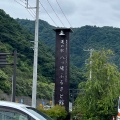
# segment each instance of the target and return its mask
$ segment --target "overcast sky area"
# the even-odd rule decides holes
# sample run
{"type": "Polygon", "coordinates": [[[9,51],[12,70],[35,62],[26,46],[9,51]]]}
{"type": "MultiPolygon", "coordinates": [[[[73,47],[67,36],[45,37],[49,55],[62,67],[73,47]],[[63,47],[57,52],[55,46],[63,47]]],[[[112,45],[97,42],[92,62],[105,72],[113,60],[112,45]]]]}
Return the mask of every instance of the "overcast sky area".
{"type": "MultiPolygon", "coordinates": [[[[120,0],[57,0],[61,8],[62,8],[62,12],[61,10],[58,5],[56,1],[56,0],[40,0],[40,12],[39,17],[40,19],[45,21],[54,26],[58,27],[79,27],[87,25],[91,25],[94,26],[94,25],[102,27],[103,26],[108,26],[119,27],[120,29],[120,0]],[[65,16],[66,16],[69,21],[69,23],[66,19],[65,16]],[[50,1],[51,6],[49,4],[50,1]],[[54,11],[52,10],[53,7],[54,11]],[[62,13],[63,10],[64,14],[62,13]],[[52,17],[53,21],[51,19],[52,17]],[[59,17],[60,19],[57,18],[59,17]],[[41,5],[42,3],[42,7],[41,5]],[[50,18],[49,16],[50,14],[50,18]],[[62,20],[62,24],[61,22],[62,20]]],[[[35,20],[35,9],[31,9],[27,10],[24,6],[25,6],[25,0],[0,0],[0,9],[2,9],[8,14],[12,17],[15,18],[26,19],[35,20]]],[[[31,7],[35,7],[36,5],[36,0],[29,0],[29,4],[31,7]]]]}

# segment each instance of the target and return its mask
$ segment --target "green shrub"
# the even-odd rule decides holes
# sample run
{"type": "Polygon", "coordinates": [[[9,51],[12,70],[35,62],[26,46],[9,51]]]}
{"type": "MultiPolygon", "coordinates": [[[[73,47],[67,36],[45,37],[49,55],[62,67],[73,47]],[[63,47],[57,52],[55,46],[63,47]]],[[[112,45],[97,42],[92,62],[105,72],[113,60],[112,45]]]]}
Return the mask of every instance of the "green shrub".
{"type": "Polygon", "coordinates": [[[65,119],[67,115],[67,111],[66,111],[64,106],[61,106],[57,105],[48,110],[44,110],[43,108],[38,107],[37,109],[46,114],[52,118],[56,119],[57,120],[61,120],[65,119]]]}

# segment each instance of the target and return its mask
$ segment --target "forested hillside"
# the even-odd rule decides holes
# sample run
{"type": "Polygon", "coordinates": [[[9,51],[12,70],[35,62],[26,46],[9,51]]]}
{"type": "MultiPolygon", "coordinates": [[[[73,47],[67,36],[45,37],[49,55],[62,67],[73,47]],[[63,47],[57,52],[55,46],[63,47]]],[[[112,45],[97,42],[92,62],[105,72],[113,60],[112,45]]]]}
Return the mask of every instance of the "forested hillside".
{"type": "Polygon", "coordinates": [[[117,63],[116,64],[120,69],[120,30],[119,28],[107,27],[103,27],[89,26],[85,26],[80,28],[76,28],[75,27],[74,32],[71,36],[71,58],[74,65],[79,66],[83,66],[85,64],[85,60],[90,56],[90,52],[85,51],[83,50],[94,49],[96,51],[98,51],[102,49],[110,49],[114,52],[114,56],[112,57],[111,62],[117,63]]]}
{"type": "MultiPolygon", "coordinates": [[[[39,40],[43,42],[48,46],[50,46],[52,50],[55,50],[55,32],[52,30],[56,27],[49,25],[46,21],[40,20],[39,21],[39,40]]],[[[28,30],[32,33],[34,34],[35,28],[35,22],[31,20],[23,19],[16,19],[17,22],[21,25],[23,25],[21,26],[28,30]]]]}
{"type": "MultiPolygon", "coordinates": [[[[17,69],[17,95],[26,95],[31,96],[32,78],[33,70],[32,72],[33,62],[33,49],[30,48],[33,47],[33,43],[29,42],[34,40],[34,36],[24,29],[13,19],[8,16],[4,11],[0,10],[0,52],[6,52],[11,53],[14,51],[13,50],[17,49],[18,55],[17,64],[18,62],[17,69]]],[[[38,65],[38,96],[41,97],[46,97],[46,98],[50,97],[50,91],[52,92],[53,87],[54,75],[54,57],[51,52],[49,48],[40,42],[39,43],[39,50],[38,63],[41,65],[38,65]],[[44,92],[40,92],[44,90],[42,89],[46,89],[45,90],[44,92]],[[47,84],[50,83],[49,85],[47,84]]],[[[5,92],[10,94],[11,92],[11,82],[10,80],[12,76],[12,66],[8,66],[5,68],[1,68],[0,71],[1,82],[0,83],[0,89],[1,89],[5,92]]],[[[12,58],[8,57],[8,62],[12,62],[12,58]]]]}
{"type": "MultiPolygon", "coordinates": [[[[89,49],[93,49],[97,51],[98,51],[104,48],[105,49],[111,49],[114,53],[115,54],[112,62],[115,62],[117,66],[119,66],[120,68],[120,29],[118,28],[109,27],[105,26],[106,27],[87,26],[82,26],[84,27],[77,28],[73,28],[74,33],[71,33],[70,44],[70,54],[71,58],[70,59],[71,64],[75,65],[76,66],[81,68],[81,67],[85,66],[85,62],[90,56],[90,52],[84,51],[89,49]]],[[[45,32],[43,34],[42,30],[40,34],[39,33],[40,39],[40,40],[44,42],[46,45],[50,46],[53,50],[54,52],[55,44],[55,33],[51,30],[55,27],[49,25],[49,24],[44,21],[44,25],[43,27],[43,22],[42,24],[40,20],[40,28],[42,27],[45,32]]],[[[32,32],[33,30],[34,32],[34,27],[30,27],[34,25],[34,22],[29,20],[25,20],[17,19],[18,22],[22,25],[23,25],[32,32]]]]}
{"type": "MultiPolygon", "coordinates": [[[[33,43],[29,42],[34,40],[34,21],[19,19],[15,20],[8,15],[2,10],[0,10],[0,52],[9,52],[9,53],[13,52],[13,50],[17,49],[18,54],[17,69],[17,95],[26,95],[31,96],[32,78],[33,70],[32,72],[33,66],[33,49],[30,47],[33,47],[33,43]]],[[[91,48],[97,51],[98,51],[104,48],[105,49],[110,49],[116,54],[112,57],[111,62],[114,62],[120,68],[120,30],[119,28],[107,27],[85,26],[82,27],[78,28],[73,28],[74,33],[71,33],[70,40],[70,64],[71,62],[70,71],[70,88],[77,88],[79,83],[85,79],[84,75],[82,71],[84,68],[85,64],[85,60],[86,60],[90,57],[90,52],[88,51],[83,51],[86,50],[91,49],[91,48]]],[[[41,98],[49,98],[51,97],[51,93],[54,87],[55,71],[55,33],[53,30],[55,27],[48,24],[47,22],[40,20],[39,33],[39,40],[38,71],[38,94],[37,96],[41,98]]],[[[9,94],[11,94],[11,82],[10,80],[13,73],[13,69],[12,66],[6,66],[5,68],[1,68],[0,71],[0,89],[9,94]]],[[[9,56],[8,57],[8,62],[13,62],[13,57],[9,56]]]]}
{"type": "MultiPolygon", "coordinates": [[[[0,52],[14,53],[13,52],[16,48],[18,53],[17,60],[17,95],[22,95],[31,96],[32,86],[33,65],[33,49],[30,47],[33,47],[33,43],[29,42],[34,40],[34,31],[33,29],[34,25],[34,21],[31,25],[30,31],[24,27],[20,26],[19,23],[8,15],[2,10],[0,10],[0,52]]],[[[44,21],[39,21],[42,23],[40,27],[40,32],[44,37],[42,38],[43,40],[39,39],[38,59],[38,70],[37,97],[50,99],[54,88],[55,66],[55,54],[51,48],[46,45],[51,41],[51,46],[55,47],[52,43],[56,42],[53,40],[54,34],[52,36],[53,31],[51,30],[55,27],[50,26],[44,21]],[[48,25],[48,28],[44,27],[44,25],[48,25]],[[44,40],[46,40],[46,44],[44,44],[44,40]]],[[[0,72],[0,90],[1,90],[8,94],[11,94],[11,79],[13,72],[13,67],[11,66],[7,66],[4,68],[1,67],[0,72]]],[[[77,88],[79,83],[84,80],[85,80],[85,78],[81,71],[77,67],[73,66],[70,67],[71,70],[70,75],[71,75],[70,82],[70,87],[73,88],[77,88]]],[[[7,60],[8,64],[13,62],[13,58],[12,56],[8,56],[7,60]]]]}

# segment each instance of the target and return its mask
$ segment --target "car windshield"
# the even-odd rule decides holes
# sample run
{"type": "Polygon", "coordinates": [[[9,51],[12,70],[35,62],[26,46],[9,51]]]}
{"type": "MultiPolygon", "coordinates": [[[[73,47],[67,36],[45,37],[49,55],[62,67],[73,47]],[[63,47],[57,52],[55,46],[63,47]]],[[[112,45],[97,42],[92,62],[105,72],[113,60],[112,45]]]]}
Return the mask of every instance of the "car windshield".
{"type": "Polygon", "coordinates": [[[38,118],[41,120],[54,120],[45,114],[34,108],[30,107],[26,107],[25,109],[36,116],[38,118]]]}

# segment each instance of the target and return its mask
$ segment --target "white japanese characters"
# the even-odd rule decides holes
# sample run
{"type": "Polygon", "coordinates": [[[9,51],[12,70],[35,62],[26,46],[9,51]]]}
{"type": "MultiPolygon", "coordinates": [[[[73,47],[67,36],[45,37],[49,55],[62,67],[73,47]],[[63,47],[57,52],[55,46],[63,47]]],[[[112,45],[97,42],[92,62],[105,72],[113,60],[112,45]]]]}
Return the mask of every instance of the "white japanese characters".
{"type": "Polygon", "coordinates": [[[68,57],[67,58],[68,53],[68,40],[64,39],[61,39],[60,42],[60,55],[59,59],[58,59],[60,64],[59,65],[59,72],[60,74],[59,79],[60,83],[59,81],[60,85],[59,90],[60,91],[59,95],[60,93],[59,97],[59,101],[58,99],[59,105],[64,105],[64,100],[65,102],[64,98],[65,94],[64,96],[64,89],[65,85],[63,84],[66,84],[68,80],[67,81],[68,76],[67,78],[68,70],[67,72],[68,68],[67,69],[68,65],[67,67],[68,63],[67,65],[68,61],[68,58],[67,60],[68,57]]]}

